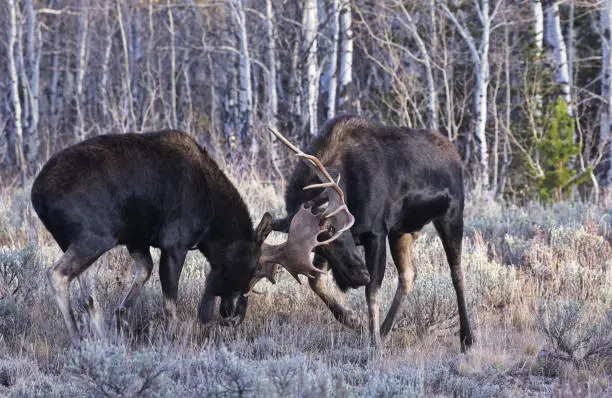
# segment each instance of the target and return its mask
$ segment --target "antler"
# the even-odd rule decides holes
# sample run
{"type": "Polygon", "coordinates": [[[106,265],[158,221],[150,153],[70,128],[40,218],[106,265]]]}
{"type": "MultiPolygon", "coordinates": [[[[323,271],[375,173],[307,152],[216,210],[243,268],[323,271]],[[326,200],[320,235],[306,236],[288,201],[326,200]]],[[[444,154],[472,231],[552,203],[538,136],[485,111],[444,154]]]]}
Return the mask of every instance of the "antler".
{"type": "Polygon", "coordinates": [[[323,182],[306,186],[304,189],[324,189],[318,198],[325,197],[328,205],[322,212],[319,206],[314,205],[316,198],[306,204],[302,204],[298,212],[294,215],[289,228],[287,241],[279,245],[262,244],[262,268],[258,274],[259,278],[266,277],[273,282],[276,268],[271,268],[266,264],[281,264],[299,282],[298,274],[303,274],[311,278],[323,272],[312,265],[310,254],[314,248],[327,244],[338,238],[345,231],[351,228],[354,222],[354,218],[348,209],[344,201],[344,194],[337,181],[334,181],[320,160],[316,157],[303,152],[292,144],[279,133],[269,128],[269,130],[294,152],[300,158],[305,160],[310,167],[314,169],[323,182]],[[331,237],[322,240],[318,238],[325,233],[330,233],[331,237]]]}

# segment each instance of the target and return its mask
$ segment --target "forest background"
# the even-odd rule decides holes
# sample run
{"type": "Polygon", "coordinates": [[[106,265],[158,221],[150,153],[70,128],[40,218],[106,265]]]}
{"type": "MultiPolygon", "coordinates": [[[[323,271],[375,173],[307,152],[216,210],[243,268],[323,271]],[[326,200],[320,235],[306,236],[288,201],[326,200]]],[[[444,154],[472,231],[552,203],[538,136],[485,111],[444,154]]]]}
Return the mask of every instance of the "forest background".
{"type": "MultiPolygon", "coordinates": [[[[612,121],[612,0],[543,1],[539,0],[175,0],[2,0],[0,8],[0,116],[0,395],[9,397],[122,396],[530,396],[612,396],[612,174],[610,132],[612,121]],[[201,253],[188,253],[179,288],[179,328],[170,331],[165,325],[157,266],[130,315],[129,335],[104,341],[92,339],[71,343],[44,273],[62,254],[32,209],[28,193],[35,175],[54,152],[97,134],[181,129],[193,135],[222,167],[246,201],[254,220],[268,210],[282,214],[284,185],[297,160],[286,148],[271,139],[266,126],[277,129],[304,149],[329,117],[350,112],[382,123],[437,130],[450,139],[462,157],[467,193],[462,261],[470,316],[477,342],[467,355],[459,353],[456,300],[443,248],[431,225],[415,242],[411,257],[418,275],[395,327],[381,350],[371,350],[367,331],[343,328],[314,293],[282,272],[276,285],[260,281],[244,322],[236,328],[197,325],[196,314],[209,265],[201,253]]],[[[90,270],[108,323],[134,277],[128,250],[119,247],[103,255],[90,270]]],[[[398,281],[396,269],[389,259],[381,292],[382,309],[391,303],[398,281]]],[[[337,296],[365,321],[366,305],[362,287],[337,296]]],[[[76,298],[77,320],[87,338],[87,313],[76,298]]],[[[330,276],[324,276],[326,288],[336,289],[330,276]]],[[[151,252],[157,265],[159,250],[151,252]]]]}
{"type": "Polygon", "coordinates": [[[496,198],[555,200],[567,197],[580,185],[583,199],[601,200],[611,185],[610,128],[612,117],[612,56],[610,45],[612,6],[610,1],[515,1],[503,0],[453,1],[353,1],[339,0],[275,1],[271,0],[219,1],[12,0],[1,3],[2,36],[0,118],[0,160],[4,177],[31,177],[52,153],[92,135],[115,132],[139,132],[171,128],[189,131],[222,163],[255,170],[280,189],[292,163],[287,164],[288,152],[272,142],[264,126],[278,129],[304,148],[324,121],[340,113],[356,113],[382,123],[439,130],[453,142],[462,155],[470,188],[480,188],[496,198]]]}

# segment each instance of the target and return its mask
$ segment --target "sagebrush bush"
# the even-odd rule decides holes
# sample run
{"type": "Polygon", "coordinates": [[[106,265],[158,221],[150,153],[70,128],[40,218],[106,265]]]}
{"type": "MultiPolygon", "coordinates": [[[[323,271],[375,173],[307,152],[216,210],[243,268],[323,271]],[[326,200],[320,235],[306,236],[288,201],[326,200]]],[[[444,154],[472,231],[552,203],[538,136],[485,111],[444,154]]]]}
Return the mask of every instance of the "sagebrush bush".
{"type": "MultiPolygon", "coordinates": [[[[198,251],[188,253],[179,285],[179,324],[169,328],[164,317],[158,266],[159,250],[151,249],[155,268],[129,316],[129,334],[119,337],[111,334],[111,342],[87,341],[71,346],[62,318],[47,283],[45,272],[62,254],[33,214],[25,192],[0,191],[0,261],[0,343],[0,355],[8,366],[0,365],[0,395],[20,397],[111,396],[464,396],[547,395],[563,373],[555,369],[546,373],[535,365],[550,357],[557,363],[590,364],[583,378],[586,384],[610,373],[605,330],[611,326],[604,309],[612,307],[612,254],[610,249],[612,220],[609,210],[579,202],[548,205],[529,203],[522,207],[474,198],[467,203],[462,261],[466,282],[466,295],[477,342],[470,354],[458,359],[456,299],[444,250],[435,229],[428,225],[413,247],[412,258],[417,274],[414,287],[398,317],[398,326],[380,350],[370,349],[364,288],[350,290],[343,295],[337,290],[330,275],[324,276],[325,286],[361,319],[364,328],[351,331],[340,325],[306,283],[299,285],[283,270],[276,285],[263,280],[256,288],[264,294],[251,296],[245,322],[236,328],[222,328],[217,323],[197,328],[197,308],[210,266],[198,251]],[[578,317],[564,316],[550,304],[562,300],[579,303],[578,317]],[[507,358],[497,360],[501,346],[507,358]],[[526,361],[525,346],[531,347],[526,361]],[[549,350],[553,355],[538,355],[549,350]],[[559,331],[555,325],[567,325],[559,331]]],[[[110,329],[114,310],[132,283],[132,260],[125,248],[117,248],[102,256],[90,272],[110,329]]],[[[269,184],[245,173],[232,177],[247,200],[255,223],[266,209],[282,212],[282,197],[269,184]]],[[[387,275],[381,287],[381,321],[397,288],[397,271],[388,254],[387,275]]],[[[77,283],[72,287],[73,305],[85,322],[77,283]]],[[[277,244],[286,237],[276,232],[269,240],[277,244]]],[[[598,390],[607,393],[612,382],[598,390]]]]}
{"type": "Polygon", "coordinates": [[[538,325],[547,338],[553,353],[557,358],[578,363],[595,361],[612,365],[612,310],[608,307],[602,307],[595,304],[588,305],[575,301],[549,301],[541,304],[538,313],[538,325]]]}
{"type": "Polygon", "coordinates": [[[414,284],[413,292],[407,297],[404,311],[398,317],[398,326],[403,327],[412,327],[419,336],[425,336],[433,330],[442,328],[449,329],[456,326],[458,323],[456,319],[457,313],[457,303],[454,289],[449,275],[419,275],[414,284]]]}
{"type": "Polygon", "coordinates": [[[31,299],[34,292],[39,289],[39,280],[42,268],[37,251],[37,245],[30,244],[22,249],[10,249],[6,247],[0,247],[0,299],[11,299],[18,302],[26,302],[31,299]]]}

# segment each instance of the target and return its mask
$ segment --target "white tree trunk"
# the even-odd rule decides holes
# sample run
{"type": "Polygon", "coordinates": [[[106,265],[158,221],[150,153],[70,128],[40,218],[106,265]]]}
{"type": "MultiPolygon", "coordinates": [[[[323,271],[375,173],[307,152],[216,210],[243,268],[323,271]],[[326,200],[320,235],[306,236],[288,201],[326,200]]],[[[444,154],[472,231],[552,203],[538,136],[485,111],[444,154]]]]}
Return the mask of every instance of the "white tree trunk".
{"type": "MultiPolygon", "coordinates": [[[[251,60],[249,51],[245,12],[246,4],[246,0],[232,0],[232,7],[238,28],[238,43],[240,55],[239,58],[239,84],[240,89],[239,94],[240,133],[240,138],[243,143],[247,143],[252,139],[253,119],[253,103],[251,75],[251,60]]],[[[251,144],[255,144],[256,140],[253,139],[251,144]]],[[[257,150],[251,147],[251,151],[257,150]]]]}
{"type": "MultiPolygon", "coordinates": [[[[531,5],[534,18],[533,26],[535,49],[536,47],[536,55],[539,59],[543,55],[544,49],[544,16],[542,4],[542,0],[532,0],[531,5]]],[[[540,93],[536,93],[535,98],[536,106],[535,115],[539,118],[542,112],[542,97],[540,93]]]]}
{"type": "MultiPolygon", "coordinates": [[[[190,50],[186,39],[183,51],[181,71],[183,78],[181,97],[182,119],[181,117],[180,128],[187,131],[193,131],[194,119],[194,108],[191,88],[192,84],[190,65],[190,50]]],[[[189,23],[184,26],[185,32],[185,37],[188,38],[191,36],[191,29],[189,23]]]]}
{"type": "Polygon", "coordinates": [[[539,55],[543,52],[544,40],[544,16],[542,4],[542,0],[531,0],[531,5],[534,18],[533,23],[533,28],[535,45],[539,55]]]}
{"type": "Polygon", "coordinates": [[[58,87],[60,78],[59,55],[58,49],[60,41],[60,26],[58,23],[55,27],[53,34],[53,48],[52,63],[51,80],[49,92],[50,98],[49,111],[47,115],[51,123],[50,130],[50,140],[45,143],[45,159],[49,159],[50,153],[55,153],[55,144],[58,130],[59,118],[58,110],[60,98],[59,99],[58,87]]]}
{"type": "Polygon", "coordinates": [[[480,43],[477,49],[474,38],[466,26],[459,22],[454,15],[445,4],[441,5],[446,14],[456,27],[468,46],[474,63],[476,78],[476,86],[474,94],[475,98],[475,109],[476,119],[474,135],[475,140],[479,157],[479,169],[476,176],[476,183],[488,191],[490,181],[489,174],[489,157],[486,133],[487,113],[487,94],[490,76],[489,75],[489,62],[488,58],[490,39],[491,24],[497,12],[500,2],[491,12],[489,0],[482,0],[475,3],[482,28],[480,43]]]}
{"type": "MultiPolygon", "coordinates": [[[[277,60],[276,43],[277,37],[275,24],[274,11],[272,5],[272,0],[266,0],[266,18],[268,42],[268,74],[267,78],[268,104],[268,109],[267,116],[269,126],[278,131],[278,121],[277,117],[278,109],[277,70],[277,60]]],[[[280,167],[278,140],[272,140],[270,147],[270,157],[273,169],[280,182],[279,188],[283,191],[284,177],[280,167]]]]}
{"type": "MultiPolygon", "coordinates": [[[[478,148],[480,168],[480,181],[486,189],[489,185],[489,159],[486,133],[487,113],[487,98],[489,81],[490,79],[488,54],[489,56],[490,30],[490,18],[483,18],[482,34],[479,52],[480,56],[480,63],[475,63],[477,76],[475,94],[476,121],[475,136],[475,142],[478,148]]],[[[488,16],[489,12],[489,7],[488,0],[483,0],[482,14],[488,16]]]]}
{"type": "Polygon", "coordinates": [[[606,178],[602,185],[612,201],[612,103],[612,40],[611,36],[612,28],[612,0],[603,0],[601,4],[600,17],[600,30],[602,34],[602,83],[601,90],[604,103],[600,121],[600,142],[603,144],[607,142],[607,154],[603,157],[607,162],[606,178]]]}
{"type": "Polygon", "coordinates": [[[129,50],[123,18],[122,11],[122,4],[120,0],[117,0],[116,8],[117,10],[117,16],[121,37],[123,52],[123,63],[125,84],[124,91],[124,98],[127,103],[125,108],[127,112],[128,126],[123,128],[126,130],[130,130],[135,127],[136,123],[132,93],[132,86],[130,66],[129,50]]]}
{"type": "Polygon", "coordinates": [[[108,85],[109,77],[109,68],[112,45],[112,34],[109,19],[109,13],[112,11],[108,0],[104,9],[104,29],[105,33],[104,48],[104,53],[102,63],[102,73],[100,85],[100,92],[102,108],[103,121],[106,126],[110,121],[108,85]]]}
{"type": "Polygon", "coordinates": [[[14,144],[15,160],[23,181],[26,171],[26,164],[24,156],[23,145],[22,110],[19,95],[19,76],[17,68],[17,63],[15,57],[15,48],[17,40],[17,5],[14,0],[9,0],[9,27],[8,50],[8,67],[10,76],[11,90],[11,97],[14,115],[15,131],[15,140],[14,144]]]}
{"type": "Polygon", "coordinates": [[[171,108],[170,112],[171,116],[171,127],[178,128],[177,108],[176,71],[176,57],[175,34],[173,11],[172,7],[168,7],[168,17],[170,40],[170,63],[171,67],[170,72],[170,84],[171,90],[170,94],[171,104],[171,108]]]}
{"type": "Polygon", "coordinates": [[[40,67],[40,63],[42,51],[42,36],[40,26],[36,19],[36,14],[34,9],[33,0],[26,0],[27,24],[26,70],[28,81],[28,90],[27,90],[30,106],[30,110],[29,119],[27,125],[27,134],[24,139],[27,150],[26,155],[29,166],[33,167],[35,163],[40,143],[40,138],[38,134],[39,116],[40,67]]]}
{"type": "Polygon", "coordinates": [[[401,5],[408,29],[418,48],[421,55],[420,61],[425,69],[425,74],[427,82],[427,91],[428,103],[427,107],[428,113],[428,129],[437,130],[439,126],[438,117],[438,107],[437,92],[429,53],[430,51],[419,33],[410,13],[406,8],[402,2],[397,2],[401,5]]]}
{"type": "Polygon", "coordinates": [[[573,117],[574,115],[570,89],[570,79],[567,58],[567,54],[566,47],[562,32],[559,11],[559,4],[554,2],[546,9],[547,36],[547,40],[553,50],[553,56],[555,67],[555,79],[560,88],[562,98],[567,104],[568,113],[573,117]]]}
{"type": "Polygon", "coordinates": [[[353,82],[352,78],[353,68],[353,41],[354,37],[352,29],[352,14],[349,0],[341,0],[340,9],[340,33],[341,37],[340,56],[339,89],[338,108],[344,111],[356,112],[360,112],[360,106],[358,98],[351,98],[355,91],[352,87],[353,82]]]}
{"type": "Polygon", "coordinates": [[[89,0],[81,0],[80,3],[79,14],[76,62],[77,69],[76,86],[76,103],[77,125],[75,132],[75,139],[78,141],[82,141],[85,136],[85,130],[83,110],[82,108],[83,102],[84,82],[86,74],[87,68],[88,40],[89,22],[89,0]]]}
{"type": "Polygon", "coordinates": [[[307,109],[308,117],[307,122],[309,127],[306,140],[308,142],[310,138],[316,135],[318,130],[317,121],[318,80],[317,41],[318,24],[317,11],[317,0],[306,0],[304,3],[303,15],[304,27],[304,44],[306,52],[306,66],[307,98],[307,109]]]}
{"type": "Polygon", "coordinates": [[[336,113],[337,92],[338,80],[337,72],[338,66],[338,55],[340,36],[340,15],[339,0],[332,0],[332,24],[333,34],[331,52],[330,57],[328,74],[329,78],[328,83],[327,117],[330,118],[334,117],[336,113]]]}
{"type": "Polygon", "coordinates": [[[276,41],[277,37],[275,25],[274,11],[272,5],[272,0],[266,0],[266,18],[268,42],[268,84],[268,122],[272,128],[277,129],[278,127],[277,117],[278,111],[277,69],[277,62],[276,41]]]}

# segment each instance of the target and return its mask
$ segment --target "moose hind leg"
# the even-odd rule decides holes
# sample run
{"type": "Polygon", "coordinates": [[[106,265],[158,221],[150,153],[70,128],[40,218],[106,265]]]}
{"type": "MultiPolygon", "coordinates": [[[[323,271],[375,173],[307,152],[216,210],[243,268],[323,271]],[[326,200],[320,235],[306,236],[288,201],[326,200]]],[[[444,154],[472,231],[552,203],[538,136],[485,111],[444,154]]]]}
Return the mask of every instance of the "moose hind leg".
{"type": "Polygon", "coordinates": [[[397,313],[401,309],[405,296],[411,292],[415,275],[415,271],[411,259],[411,253],[413,238],[411,233],[395,234],[389,235],[389,241],[391,254],[398,273],[398,283],[395,295],[381,328],[380,332],[382,338],[386,337],[393,327],[397,313]]]}
{"type": "Polygon", "coordinates": [[[128,247],[129,252],[134,262],[134,278],[130,289],[120,304],[116,311],[117,327],[119,331],[123,327],[127,326],[127,317],[129,309],[133,306],[143,287],[150,277],[153,267],[153,261],[148,247],[142,248],[136,248],[128,247]]]}
{"type": "Polygon", "coordinates": [[[457,298],[460,327],[460,339],[462,352],[465,352],[474,342],[469,322],[465,297],[465,291],[464,276],[461,264],[462,241],[463,233],[463,222],[462,218],[454,219],[446,218],[434,221],[434,225],[442,241],[450,268],[452,281],[457,298]]]}
{"type": "Polygon", "coordinates": [[[94,262],[105,250],[97,250],[90,254],[83,254],[84,250],[78,250],[77,246],[71,245],[62,256],[47,272],[47,277],[59,308],[69,332],[70,336],[73,340],[77,340],[79,336],[75,319],[70,300],[70,284],[74,278],[78,276],[94,262]]]}
{"type": "MultiPolygon", "coordinates": [[[[324,282],[318,274],[315,278],[309,279],[309,284],[311,288],[315,293],[325,304],[330,310],[335,318],[344,325],[352,329],[362,329],[362,323],[358,316],[348,309],[325,288],[324,282]]],[[[325,272],[329,267],[328,263],[322,257],[315,253],[314,265],[325,272]]]]}
{"type": "Polygon", "coordinates": [[[81,302],[89,317],[89,324],[95,334],[99,339],[103,339],[106,337],[105,328],[105,323],[102,309],[100,303],[93,285],[94,277],[92,268],[87,268],[77,278],[78,283],[81,295],[81,302]]]}

